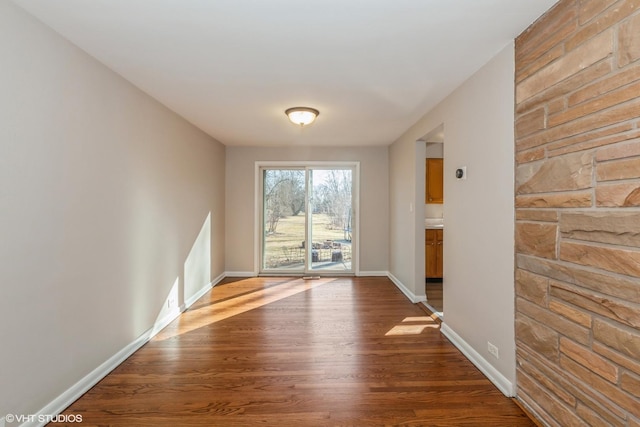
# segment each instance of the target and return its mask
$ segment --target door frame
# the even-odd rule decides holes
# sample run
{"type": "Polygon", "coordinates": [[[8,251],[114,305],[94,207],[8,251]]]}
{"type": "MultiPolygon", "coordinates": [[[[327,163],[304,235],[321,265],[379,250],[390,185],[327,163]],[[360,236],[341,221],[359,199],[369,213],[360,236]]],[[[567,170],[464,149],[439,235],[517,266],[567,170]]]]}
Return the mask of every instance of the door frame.
{"type": "MultiPolygon", "coordinates": [[[[265,273],[261,271],[262,225],[262,186],[261,169],[265,167],[270,168],[318,168],[322,169],[341,168],[353,168],[352,185],[352,250],[352,271],[348,272],[332,271],[323,271],[313,270],[313,275],[328,276],[360,276],[359,259],[359,234],[360,212],[359,207],[360,193],[359,189],[360,181],[360,161],[256,161],[254,168],[254,274],[266,276],[272,275],[283,276],[287,275],[300,276],[301,272],[297,272],[288,274],[283,272],[265,273]]],[[[307,274],[307,266],[305,261],[305,271],[301,274],[307,274]]]]}

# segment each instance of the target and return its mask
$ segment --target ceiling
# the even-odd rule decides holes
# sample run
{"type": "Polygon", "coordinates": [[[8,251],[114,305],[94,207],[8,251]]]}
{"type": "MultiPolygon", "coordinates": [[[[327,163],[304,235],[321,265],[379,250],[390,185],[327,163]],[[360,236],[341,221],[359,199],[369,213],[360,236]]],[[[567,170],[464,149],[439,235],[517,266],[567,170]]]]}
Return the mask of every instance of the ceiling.
{"type": "Polygon", "coordinates": [[[556,0],[243,0],[13,0],[17,4],[144,91],[225,145],[274,146],[354,146],[390,144],[549,8],[556,0]],[[302,129],[290,123],[283,111],[292,106],[306,106],[319,109],[320,115],[315,123],[302,129]]]}

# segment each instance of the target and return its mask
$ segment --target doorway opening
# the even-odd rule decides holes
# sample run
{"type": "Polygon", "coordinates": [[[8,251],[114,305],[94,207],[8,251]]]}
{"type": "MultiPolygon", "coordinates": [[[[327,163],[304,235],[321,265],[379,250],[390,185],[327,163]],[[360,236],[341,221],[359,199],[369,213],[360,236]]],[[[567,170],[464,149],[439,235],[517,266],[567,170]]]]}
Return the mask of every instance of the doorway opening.
{"type": "Polygon", "coordinates": [[[258,170],[260,194],[260,237],[259,273],[265,275],[322,275],[353,274],[355,270],[357,225],[355,210],[357,198],[357,164],[308,164],[261,164],[258,170]]]}
{"type": "Polygon", "coordinates": [[[424,225],[425,243],[425,305],[441,319],[444,315],[444,232],[444,211],[445,201],[443,168],[444,162],[444,125],[440,125],[422,138],[426,145],[425,156],[425,221],[424,225]]]}

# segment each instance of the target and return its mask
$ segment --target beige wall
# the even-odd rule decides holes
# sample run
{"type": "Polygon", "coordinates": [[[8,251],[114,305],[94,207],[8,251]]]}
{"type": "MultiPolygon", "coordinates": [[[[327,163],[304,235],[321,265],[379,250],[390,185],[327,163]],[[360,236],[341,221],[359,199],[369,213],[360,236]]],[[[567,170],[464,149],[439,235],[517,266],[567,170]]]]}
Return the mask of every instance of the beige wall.
{"type": "Polygon", "coordinates": [[[0,413],[33,414],[153,326],[173,285],[178,282],[179,304],[224,271],[224,147],[172,113],[6,0],[0,1],[0,262],[1,363],[0,374],[0,413]]]}
{"type": "Polygon", "coordinates": [[[518,367],[518,397],[539,417],[551,426],[582,425],[640,426],[640,172],[640,2],[601,0],[582,2],[563,0],[516,40],[516,216],[516,294],[516,331],[518,367]]]}
{"type": "Polygon", "coordinates": [[[389,247],[388,236],[389,201],[388,196],[388,147],[350,148],[314,148],[308,147],[286,148],[228,147],[226,151],[226,180],[227,184],[226,201],[226,271],[233,274],[255,273],[254,258],[254,249],[256,235],[254,214],[255,210],[255,161],[360,161],[360,270],[364,272],[386,272],[388,268],[389,247]]]}
{"type": "Polygon", "coordinates": [[[510,394],[515,378],[513,260],[514,207],[513,196],[514,169],[513,146],[514,53],[512,42],[403,135],[390,149],[390,197],[391,201],[390,230],[391,251],[390,270],[394,276],[417,295],[424,295],[424,210],[409,211],[410,202],[424,206],[424,143],[415,143],[418,139],[443,123],[445,132],[444,153],[444,219],[444,315],[445,329],[457,334],[471,359],[484,367],[485,372],[503,387],[503,391],[510,394]],[[467,181],[457,181],[454,176],[455,168],[467,165],[468,177],[467,181]],[[499,347],[500,358],[496,359],[487,352],[487,340],[499,347]]]}

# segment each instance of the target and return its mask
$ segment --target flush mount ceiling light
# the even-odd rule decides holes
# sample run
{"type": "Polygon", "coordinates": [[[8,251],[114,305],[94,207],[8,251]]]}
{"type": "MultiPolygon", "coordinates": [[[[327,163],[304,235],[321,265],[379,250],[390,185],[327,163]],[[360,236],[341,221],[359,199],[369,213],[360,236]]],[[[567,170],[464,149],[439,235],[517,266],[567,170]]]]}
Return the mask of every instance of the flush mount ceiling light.
{"type": "Polygon", "coordinates": [[[316,118],[319,114],[319,111],[315,109],[306,107],[294,107],[286,110],[285,113],[288,117],[291,122],[297,125],[303,126],[311,124],[316,118]]]}

